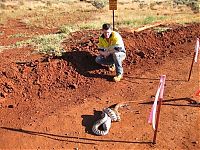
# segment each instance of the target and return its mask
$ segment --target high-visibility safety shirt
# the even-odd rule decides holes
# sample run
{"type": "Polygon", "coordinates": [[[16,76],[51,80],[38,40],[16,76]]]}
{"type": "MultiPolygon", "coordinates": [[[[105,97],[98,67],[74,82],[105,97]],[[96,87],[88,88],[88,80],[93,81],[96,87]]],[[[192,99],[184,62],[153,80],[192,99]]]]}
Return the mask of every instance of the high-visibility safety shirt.
{"type": "Polygon", "coordinates": [[[120,47],[121,49],[120,51],[126,52],[125,51],[124,43],[121,36],[118,32],[114,31],[112,31],[110,36],[108,40],[107,41],[105,37],[103,33],[99,38],[99,42],[98,47],[101,49],[112,47],[114,48],[115,47],[120,47]]]}

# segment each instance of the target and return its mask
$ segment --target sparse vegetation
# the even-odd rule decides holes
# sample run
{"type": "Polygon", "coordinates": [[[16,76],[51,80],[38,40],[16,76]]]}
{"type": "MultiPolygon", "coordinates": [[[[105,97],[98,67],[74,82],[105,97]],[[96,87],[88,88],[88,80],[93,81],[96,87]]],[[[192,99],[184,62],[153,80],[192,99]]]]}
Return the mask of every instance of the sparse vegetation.
{"type": "Polygon", "coordinates": [[[2,46],[0,46],[0,51],[1,53],[4,49],[4,47],[2,46]]]}
{"type": "Polygon", "coordinates": [[[61,34],[62,33],[69,34],[69,33],[74,32],[78,29],[77,28],[76,26],[68,25],[62,25],[59,30],[61,34]]]}
{"type": "Polygon", "coordinates": [[[69,33],[81,30],[96,29],[100,29],[100,28],[102,24],[103,23],[95,22],[89,22],[85,23],[81,23],[76,25],[62,25],[59,29],[60,33],[62,33],[69,34],[69,33]]]}
{"type": "Polygon", "coordinates": [[[4,33],[5,32],[1,32],[0,30],[0,35],[3,35],[4,33]]]}
{"type": "Polygon", "coordinates": [[[158,33],[160,33],[170,30],[172,28],[166,27],[156,27],[152,29],[158,33]]]}
{"type": "Polygon", "coordinates": [[[100,29],[102,24],[103,24],[103,22],[93,21],[95,22],[90,21],[92,22],[82,23],[78,25],[79,30],[83,30],[82,29],[84,30],[93,29],[100,29]]]}
{"type": "Polygon", "coordinates": [[[95,8],[100,9],[104,8],[107,4],[109,2],[106,0],[93,0],[91,3],[95,8]]]}
{"type": "Polygon", "coordinates": [[[191,8],[191,10],[195,13],[199,13],[200,11],[200,6],[198,5],[200,5],[198,0],[173,0],[175,6],[176,5],[185,5],[191,8]]]}
{"type": "Polygon", "coordinates": [[[0,46],[0,52],[1,52],[5,50],[14,48],[14,46],[0,46]]]}
{"type": "Polygon", "coordinates": [[[132,27],[138,27],[144,25],[153,23],[162,21],[163,20],[167,19],[167,17],[165,16],[155,16],[151,15],[153,16],[148,16],[137,18],[130,20],[126,20],[119,22],[117,22],[117,25],[125,27],[127,26],[132,27]]]}
{"type": "Polygon", "coordinates": [[[149,16],[145,17],[145,18],[143,22],[144,25],[149,24],[153,22],[155,22],[156,18],[153,16],[149,16]]]}
{"type": "Polygon", "coordinates": [[[0,3],[0,8],[2,9],[6,9],[6,5],[4,3],[0,3]]]}
{"type": "Polygon", "coordinates": [[[35,47],[36,51],[40,53],[43,53],[51,55],[60,56],[62,55],[63,49],[62,45],[61,44],[66,37],[66,34],[50,34],[48,35],[41,35],[25,41],[18,42],[14,45],[17,47],[22,47],[30,45],[34,47],[35,47]]]}
{"type": "Polygon", "coordinates": [[[26,37],[30,37],[26,34],[18,33],[19,34],[10,35],[9,38],[13,38],[26,37]]]}

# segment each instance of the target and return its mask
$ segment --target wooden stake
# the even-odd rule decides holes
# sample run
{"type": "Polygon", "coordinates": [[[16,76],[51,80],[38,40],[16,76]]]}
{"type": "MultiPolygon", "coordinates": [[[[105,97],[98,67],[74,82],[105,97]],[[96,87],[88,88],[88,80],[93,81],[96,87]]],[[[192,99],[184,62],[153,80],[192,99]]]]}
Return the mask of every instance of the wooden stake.
{"type": "Polygon", "coordinates": [[[138,28],[134,30],[131,31],[133,31],[138,32],[151,28],[158,26],[162,24],[163,23],[160,22],[156,23],[148,25],[138,28]]]}
{"type": "Polygon", "coordinates": [[[196,53],[195,51],[194,53],[191,65],[189,74],[188,81],[190,80],[191,75],[193,66],[196,53]]]}

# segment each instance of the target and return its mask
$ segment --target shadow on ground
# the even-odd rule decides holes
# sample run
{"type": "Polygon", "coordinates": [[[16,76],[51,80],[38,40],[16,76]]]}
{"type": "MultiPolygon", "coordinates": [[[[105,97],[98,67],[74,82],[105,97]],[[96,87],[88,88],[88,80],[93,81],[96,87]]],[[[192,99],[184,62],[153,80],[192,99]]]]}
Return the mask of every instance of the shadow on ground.
{"type": "Polygon", "coordinates": [[[101,117],[102,112],[100,111],[94,111],[94,115],[82,115],[81,117],[83,118],[82,123],[83,126],[85,126],[85,132],[89,134],[95,135],[92,131],[92,127],[96,121],[100,119],[101,117]]]}
{"type": "Polygon", "coordinates": [[[51,134],[51,133],[38,132],[26,130],[13,128],[4,127],[0,127],[0,129],[8,130],[11,131],[15,132],[28,134],[31,135],[38,136],[51,139],[61,141],[71,142],[75,143],[88,144],[96,145],[98,144],[94,142],[106,142],[117,143],[132,144],[130,143],[135,144],[133,143],[138,144],[152,144],[152,142],[148,141],[150,142],[142,141],[127,141],[119,140],[107,139],[101,140],[103,139],[86,138],[72,136],[62,135],[51,134]],[[85,142],[88,141],[90,142],[85,142]]]}
{"type": "MultiPolygon", "coordinates": [[[[166,105],[177,106],[185,106],[196,107],[200,107],[200,103],[190,98],[186,97],[184,98],[179,98],[164,100],[162,100],[162,105],[166,105]],[[174,103],[178,101],[180,101],[184,103],[174,103]],[[183,104],[185,103],[183,102],[188,102],[187,104],[183,104]],[[173,102],[173,103],[169,103],[169,102],[173,102]]],[[[149,101],[151,102],[147,102],[139,103],[140,104],[152,104],[155,102],[153,101],[149,101]]]]}
{"type": "Polygon", "coordinates": [[[86,77],[98,78],[102,78],[108,80],[108,81],[112,81],[112,76],[104,74],[105,73],[100,72],[100,70],[107,69],[107,67],[105,66],[100,65],[95,62],[95,60],[96,56],[91,54],[91,53],[84,51],[75,51],[71,52],[67,52],[63,53],[62,57],[59,57],[65,60],[74,67],[77,72],[82,75],[86,77]],[[90,71],[97,71],[94,73],[90,73],[90,71]]]}

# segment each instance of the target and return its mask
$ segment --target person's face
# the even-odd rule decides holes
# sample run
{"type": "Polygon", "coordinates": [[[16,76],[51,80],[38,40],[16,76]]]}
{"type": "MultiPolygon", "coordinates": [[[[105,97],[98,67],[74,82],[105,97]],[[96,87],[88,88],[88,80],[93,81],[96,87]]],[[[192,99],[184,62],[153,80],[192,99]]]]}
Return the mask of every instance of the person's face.
{"type": "Polygon", "coordinates": [[[103,33],[106,39],[107,37],[107,40],[110,36],[112,31],[111,29],[105,30],[103,28],[103,33]]]}

